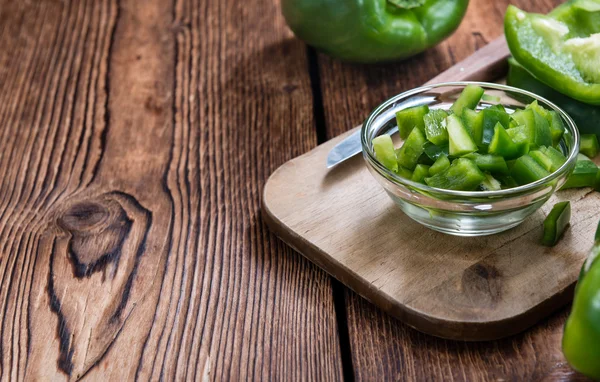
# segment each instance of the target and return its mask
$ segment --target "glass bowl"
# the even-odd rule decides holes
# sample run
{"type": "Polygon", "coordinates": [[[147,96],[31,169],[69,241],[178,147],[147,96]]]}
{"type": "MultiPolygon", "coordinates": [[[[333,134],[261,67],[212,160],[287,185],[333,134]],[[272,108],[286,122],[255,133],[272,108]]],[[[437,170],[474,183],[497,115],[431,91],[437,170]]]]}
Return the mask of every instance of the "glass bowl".
{"type": "MultiPolygon", "coordinates": [[[[362,126],[361,135],[363,154],[367,167],[391,198],[409,217],[431,229],[449,234],[461,236],[479,236],[492,234],[507,230],[516,226],[545,203],[554,192],[562,186],[574,168],[579,148],[579,133],[572,119],[563,111],[551,102],[530,92],[516,88],[499,84],[475,82],[451,82],[425,86],[408,91],[389,99],[374,110],[362,126]],[[432,109],[448,109],[467,84],[475,84],[485,89],[485,94],[493,96],[486,99],[498,100],[492,103],[483,101],[477,106],[479,110],[495,104],[502,104],[509,113],[535,100],[542,106],[559,114],[567,128],[559,146],[568,159],[558,170],[546,177],[533,183],[509,189],[494,191],[456,191],[435,188],[403,178],[386,168],[376,160],[373,148],[372,141],[376,136],[398,132],[395,114],[399,110],[421,105],[427,105],[432,109]]],[[[401,141],[395,133],[393,138],[397,148],[401,141]]]]}

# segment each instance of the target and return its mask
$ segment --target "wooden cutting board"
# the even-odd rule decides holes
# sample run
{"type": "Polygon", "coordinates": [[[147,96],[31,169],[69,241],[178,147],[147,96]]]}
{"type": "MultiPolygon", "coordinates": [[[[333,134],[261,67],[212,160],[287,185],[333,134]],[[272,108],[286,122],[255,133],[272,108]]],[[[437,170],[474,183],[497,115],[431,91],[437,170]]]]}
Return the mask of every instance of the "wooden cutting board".
{"type": "MultiPolygon", "coordinates": [[[[560,191],[521,225],[504,233],[478,238],[455,237],[432,231],[411,220],[397,208],[367,170],[362,157],[358,155],[330,170],[325,167],[327,154],[336,144],[354,131],[354,129],[284,164],[272,174],[264,188],[262,208],[263,217],[272,230],[284,241],[353,290],[391,314],[420,331],[444,338],[467,340],[488,340],[508,336],[524,330],[571,300],[580,267],[593,240],[596,224],[600,218],[600,194],[589,189],[560,191]],[[557,245],[551,248],[541,246],[542,222],[552,205],[561,200],[572,200],[571,226],[557,245]]],[[[505,75],[508,52],[505,41],[502,37],[429,82],[469,80],[496,81],[505,75]]]]}

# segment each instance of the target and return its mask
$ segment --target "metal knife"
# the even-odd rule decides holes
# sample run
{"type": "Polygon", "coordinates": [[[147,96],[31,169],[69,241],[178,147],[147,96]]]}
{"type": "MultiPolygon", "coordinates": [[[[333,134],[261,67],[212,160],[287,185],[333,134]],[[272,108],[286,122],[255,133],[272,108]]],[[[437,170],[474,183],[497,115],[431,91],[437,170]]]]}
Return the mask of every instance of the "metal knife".
{"type": "MultiPolygon", "coordinates": [[[[504,36],[501,36],[456,65],[427,82],[425,85],[443,82],[454,81],[484,81],[495,76],[499,78],[506,73],[507,63],[506,59],[510,54],[504,36]]],[[[362,151],[360,137],[360,127],[358,130],[347,137],[333,148],[329,153],[327,159],[327,168],[330,168],[354,156],[362,151]]]]}
{"type": "MultiPolygon", "coordinates": [[[[327,160],[327,168],[331,168],[344,161],[362,152],[361,137],[361,126],[358,126],[356,131],[344,139],[339,143],[328,153],[327,160]]],[[[430,99],[433,97],[413,97],[396,105],[398,107],[402,107],[406,108],[422,104],[424,100],[430,99]]]]}

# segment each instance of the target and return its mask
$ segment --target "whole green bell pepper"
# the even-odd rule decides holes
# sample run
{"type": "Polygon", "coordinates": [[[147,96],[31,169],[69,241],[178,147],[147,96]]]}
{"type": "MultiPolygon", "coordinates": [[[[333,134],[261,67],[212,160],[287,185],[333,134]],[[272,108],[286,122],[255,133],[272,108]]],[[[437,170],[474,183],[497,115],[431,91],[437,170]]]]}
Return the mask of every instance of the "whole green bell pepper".
{"type": "Polygon", "coordinates": [[[574,369],[594,379],[600,379],[600,256],[600,225],[596,232],[595,242],[582,268],[576,288],[574,300],[571,312],[566,322],[562,342],[563,354],[574,369]]]}
{"type": "Polygon", "coordinates": [[[509,67],[508,74],[506,80],[508,85],[530,91],[551,101],[563,109],[574,121],[581,133],[595,134],[600,137],[600,106],[589,105],[564,95],[541,82],[537,79],[513,58],[508,59],[509,67]]]}
{"type": "Polygon", "coordinates": [[[600,41],[600,0],[571,0],[559,6],[547,15],[527,13],[511,5],[507,9],[505,17],[505,34],[510,51],[517,61],[521,64],[538,79],[552,88],[579,101],[594,105],[600,105],[600,41]]]}
{"type": "Polygon", "coordinates": [[[310,45],[332,56],[349,61],[367,63],[397,60],[417,54],[435,45],[452,33],[459,25],[467,9],[468,0],[282,0],[282,10],[287,23],[296,35],[310,45]]]}

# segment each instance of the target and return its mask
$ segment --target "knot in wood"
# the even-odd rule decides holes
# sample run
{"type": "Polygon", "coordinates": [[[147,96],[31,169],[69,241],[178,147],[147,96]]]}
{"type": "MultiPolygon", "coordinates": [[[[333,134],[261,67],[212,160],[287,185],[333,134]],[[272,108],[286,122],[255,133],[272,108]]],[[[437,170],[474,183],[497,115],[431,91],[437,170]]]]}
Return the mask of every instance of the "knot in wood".
{"type": "Polygon", "coordinates": [[[71,206],[58,220],[58,225],[71,235],[67,249],[67,255],[72,264],[75,278],[89,277],[95,272],[102,270],[110,263],[118,263],[122,250],[123,245],[130,232],[133,223],[121,205],[115,199],[107,199],[100,202],[92,201],[79,202],[71,206]]]}

